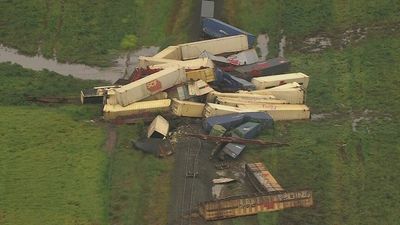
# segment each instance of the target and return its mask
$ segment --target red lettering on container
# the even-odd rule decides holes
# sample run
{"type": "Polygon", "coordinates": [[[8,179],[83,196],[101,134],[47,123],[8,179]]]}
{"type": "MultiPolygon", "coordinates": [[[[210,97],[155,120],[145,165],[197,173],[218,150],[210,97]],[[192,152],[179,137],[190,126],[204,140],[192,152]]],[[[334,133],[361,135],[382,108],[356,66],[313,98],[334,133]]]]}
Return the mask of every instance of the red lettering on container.
{"type": "Polygon", "coordinates": [[[147,91],[148,90],[151,92],[155,92],[160,90],[162,86],[160,81],[158,80],[154,80],[152,81],[151,81],[147,83],[146,84],[147,91]]]}

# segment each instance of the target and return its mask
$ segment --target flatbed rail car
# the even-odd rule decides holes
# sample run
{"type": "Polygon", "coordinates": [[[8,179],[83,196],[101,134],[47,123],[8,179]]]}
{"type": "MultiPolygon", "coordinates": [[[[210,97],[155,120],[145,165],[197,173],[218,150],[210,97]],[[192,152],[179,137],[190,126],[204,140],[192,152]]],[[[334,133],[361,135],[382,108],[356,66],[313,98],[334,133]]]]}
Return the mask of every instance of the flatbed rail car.
{"type": "Polygon", "coordinates": [[[289,208],[310,207],[313,205],[313,198],[311,190],[300,190],[302,191],[284,192],[280,193],[250,196],[237,196],[224,199],[204,202],[200,203],[199,208],[199,214],[206,220],[215,220],[226,219],[236,217],[254,215],[261,212],[269,212],[281,210],[289,208]]]}
{"type": "Polygon", "coordinates": [[[249,163],[245,165],[245,172],[251,184],[261,193],[276,192],[280,192],[285,190],[281,187],[281,186],[271,174],[267,169],[263,163],[257,162],[259,163],[249,163]]]}

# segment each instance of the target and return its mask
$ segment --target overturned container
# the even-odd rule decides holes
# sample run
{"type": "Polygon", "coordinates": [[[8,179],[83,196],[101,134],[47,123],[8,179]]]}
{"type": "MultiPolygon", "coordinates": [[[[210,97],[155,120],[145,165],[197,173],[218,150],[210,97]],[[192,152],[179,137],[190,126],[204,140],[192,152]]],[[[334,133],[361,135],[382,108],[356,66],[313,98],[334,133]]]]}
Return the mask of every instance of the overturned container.
{"type": "Polygon", "coordinates": [[[201,41],[182,44],[178,45],[181,49],[182,53],[182,59],[185,60],[198,58],[201,53],[205,51],[216,55],[218,54],[236,52],[247,50],[248,48],[247,36],[243,35],[235,35],[237,36],[232,36],[219,38],[215,39],[201,41]]]}
{"type": "Polygon", "coordinates": [[[261,193],[276,192],[280,192],[285,190],[281,187],[281,186],[267,169],[264,164],[259,162],[260,163],[251,163],[245,164],[245,169],[246,175],[253,186],[261,193]]]}
{"type": "Polygon", "coordinates": [[[236,136],[241,138],[250,139],[257,137],[261,132],[262,127],[260,123],[251,122],[247,122],[235,128],[232,132],[232,136],[236,136]]]}
{"type": "Polygon", "coordinates": [[[222,150],[223,152],[233,158],[237,158],[245,148],[246,146],[247,145],[232,143],[227,143],[222,150]]]}
{"type": "Polygon", "coordinates": [[[242,124],[245,117],[243,114],[235,113],[236,114],[231,114],[219,116],[214,116],[206,118],[203,121],[203,128],[206,132],[210,132],[210,131],[214,126],[219,125],[223,127],[228,130],[242,124]]]}
{"type": "Polygon", "coordinates": [[[173,98],[175,99],[172,99],[172,104],[171,106],[173,114],[174,114],[178,116],[190,117],[194,117],[198,118],[203,117],[203,112],[205,105],[204,103],[201,103],[189,101],[181,101],[177,99],[173,98]]]}
{"type": "Polygon", "coordinates": [[[118,117],[129,116],[139,115],[145,113],[147,113],[168,112],[170,109],[171,100],[169,99],[165,99],[161,100],[147,101],[133,103],[124,107],[120,105],[112,105],[108,104],[104,105],[103,112],[104,119],[108,120],[115,119],[118,117]]]}
{"type": "Polygon", "coordinates": [[[147,138],[163,138],[167,136],[168,135],[169,127],[169,122],[164,118],[160,115],[158,115],[152,122],[148,127],[147,138]]]}
{"type": "Polygon", "coordinates": [[[203,18],[202,21],[202,29],[204,33],[207,37],[208,36],[212,38],[218,38],[230,36],[243,34],[247,36],[248,42],[248,46],[252,46],[255,42],[256,38],[254,35],[235,27],[222,21],[212,18],[203,18]]]}
{"type": "Polygon", "coordinates": [[[171,67],[172,68],[167,68],[158,72],[124,86],[120,88],[115,89],[115,94],[118,104],[125,106],[138,101],[174,86],[182,83],[186,81],[185,72],[183,68],[171,67]]]}
{"type": "Polygon", "coordinates": [[[309,76],[308,76],[303,73],[290,73],[288,74],[284,74],[271,76],[267,76],[254,78],[250,81],[255,85],[257,90],[275,87],[289,83],[296,82],[301,85],[301,87],[305,90],[307,89],[309,81],[309,76]]]}
{"type": "Polygon", "coordinates": [[[246,65],[235,68],[235,72],[236,71],[242,74],[251,79],[251,77],[268,76],[266,75],[280,74],[288,72],[290,68],[290,63],[287,59],[280,57],[278,57],[261,62],[253,63],[255,64],[246,65]]]}
{"type": "Polygon", "coordinates": [[[252,110],[260,112],[265,112],[269,114],[273,119],[274,121],[289,120],[298,120],[309,119],[310,117],[310,112],[309,108],[305,105],[287,104],[282,104],[280,105],[261,105],[263,106],[257,105],[238,105],[238,108],[249,110],[252,110]]]}

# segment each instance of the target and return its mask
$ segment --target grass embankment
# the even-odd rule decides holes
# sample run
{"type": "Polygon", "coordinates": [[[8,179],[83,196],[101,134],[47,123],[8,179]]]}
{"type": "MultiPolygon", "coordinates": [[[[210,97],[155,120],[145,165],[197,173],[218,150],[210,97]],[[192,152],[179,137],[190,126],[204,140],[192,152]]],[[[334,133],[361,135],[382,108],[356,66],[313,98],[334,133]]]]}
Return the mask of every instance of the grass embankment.
{"type": "Polygon", "coordinates": [[[98,115],[96,107],[66,105],[53,107],[36,105],[24,100],[23,95],[27,94],[35,96],[62,95],[69,95],[76,94],[80,88],[93,85],[100,82],[85,82],[47,72],[35,72],[23,69],[19,66],[7,64],[0,64],[0,153],[0,224],[8,225],[31,224],[44,225],[49,224],[106,224],[107,220],[106,206],[108,193],[105,174],[107,169],[107,157],[102,149],[105,133],[103,128],[88,121],[98,115]]]}
{"type": "Polygon", "coordinates": [[[163,225],[167,223],[167,208],[169,199],[170,187],[170,174],[172,167],[172,158],[164,159],[159,159],[147,154],[134,150],[130,141],[137,138],[143,130],[137,126],[123,126],[118,128],[118,140],[117,147],[112,157],[111,172],[111,191],[110,224],[140,224],[163,225]]]}
{"type": "Polygon", "coordinates": [[[283,0],[248,0],[246,1],[234,0],[224,2],[225,5],[224,16],[227,21],[248,31],[256,34],[261,33],[268,33],[270,40],[269,44],[270,56],[276,56],[278,51],[278,44],[282,35],[286,35],[288,39],[293,45],[295,50],[296,44],[301,44],[304,38],[318,34],[322,34],[325,36],[335,36],[344,33],[345,29],[380,26],[388,26],[398,24],[400,21],[399,10],[400,12],[400,4],[398,1],[386,0],[381,1],[369,0],[339,1],[341,0],[324,1],[312,0],[299,1],[283,0]]]}
{"type": "Polygon", "coordinates": [[[1,1],[0,6],[2,12],[0,16],[0,42],[7,46],[15,47],[25,54],[36,55],[39,49],[44,56],[51,57],[55,54],[58,60],[63,61],[103,66],[109,65],[119,52],[121,41],[125,35],[134,34],[138,37],[138,46],[160,45],[164,46],[176,40],[185,39],[185,32],[180,29],[187,29],[181,24],[190,13],[185,13],[190,5],[184,0],[177,9],[173,8],[178,0],[152,0],[148,1],[136,0],[109,1],[105,0],[91,1],[86,0],[82,1],[77,0],[69,1],[52,1],[32,0],[30,1],[1,1]],[[181,22],[177,25],[168,18],[177,17],[181,22]]]}
{"type": "MultiPolygon", "coordinates": [[[[272,135],[266,135],[264,137],[287,141],[291,146],[270,151],[249,149],[244,156],[250,161],[263,161],[285,189],[309,188],[313,190],[315,207],[308,209],[295,209],[258,215],[260,224],[394,224],[398,224],[398,210],[400,206],[400,178],[396,175],[400,168],[400,143],[398,131],[400,124],[400,94],[399,90],[400,78],[396,75],[400,72],[399,59],[400,38],[399,34],[386,35],[369,33],[367,38],[342,50],[331,49],[317,54],[301,54],[297,52],[289,52],[285,54],[293,63],[292,71],[301,71],[311,76],[307,96],[307,103],[313,113],[326,114],[324,119],[314,121],[280,122],[276,124],[276,132],[272,135]]],[[[238,218],[235,224],[242,224],[238,218]]]]}
{"type": "Polygon", "coordinates": [[[0,67],[0,145],[0,224],[9,225],[30,224],[34,225],[77,224],[165,224],[167,219],[167,210],[170,182],[169,172],[172,164],[170,159],[164,160],[132,150],[130,139],[138,135],[139,128],[134,126],[125,126],[118,129],[118,147],[108,155],[104,149],[106,130],[103,124],[89,121],[97,118],[101,115],[99,106],[54,104],[50,105],[39,105],[25,100],[26,96],[40,97],[53,96],[65,97],[78,96],[81,89],[105,84],[99,81],[83,81],[46,71],[37,72],[24,69],[20,66],[3,63],[0,67]]]}

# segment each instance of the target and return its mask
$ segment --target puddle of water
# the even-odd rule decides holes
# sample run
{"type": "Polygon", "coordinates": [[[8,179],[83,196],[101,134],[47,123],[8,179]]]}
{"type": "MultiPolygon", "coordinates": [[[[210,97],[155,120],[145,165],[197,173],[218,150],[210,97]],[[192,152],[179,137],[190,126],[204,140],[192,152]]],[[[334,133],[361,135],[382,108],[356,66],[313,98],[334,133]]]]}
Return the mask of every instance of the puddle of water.
{"type": "MultiPolygon", "coordinates": [[[[60,63],[54,59],[48,59],[43,57],[39,55],[33,56],[26,56],[18,53],[17,49],[10,48],[0,45],[0,62],[9,62],[18,64],[25,68],[26,68],[38,71],[45,69],[58,73],[62,75],[71,75],[74,77],[82,79],[87,79],[104,80],[112,82],[116,81],[124,75],[125,67],[125,61],[124,57],[121,57],[116,60],[115,66],[108,68],[93,67],[82,64],[76,64],[60,63]]],[[[158,47],[151,46],[153,47],[143,48],[131,54],[130,67],[133,67],[137,64],[139,55],[147,56],[151,56],[158,52],[158,47]]]]}
{"type": "Polygon", "coordinates": [[[257,46],[260,50],[261,58],[260,56],[260,61],[265,60],[267,55],[268,55],[269,51],[268,50],[268,46],[269,38],[267,34],[259,34],[257,38],[257,46]]]}

